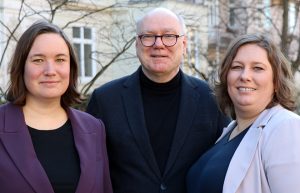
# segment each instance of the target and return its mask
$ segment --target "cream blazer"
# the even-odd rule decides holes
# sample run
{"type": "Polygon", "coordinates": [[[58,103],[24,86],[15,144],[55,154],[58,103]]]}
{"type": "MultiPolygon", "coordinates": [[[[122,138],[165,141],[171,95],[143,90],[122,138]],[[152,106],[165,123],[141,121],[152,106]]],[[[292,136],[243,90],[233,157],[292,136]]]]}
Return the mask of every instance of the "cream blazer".
{"type": "MultiPolygon", "coordinates": [[[[300,117],[296,114],[286,109],[279,105],[263,111],[249,129],[234,154],[228,168],[223,187],[223,193],[300,193],[300,117]]],[[[229,132],[237,124],[233,120],[224,130],[219,140],[229,132]]]]}

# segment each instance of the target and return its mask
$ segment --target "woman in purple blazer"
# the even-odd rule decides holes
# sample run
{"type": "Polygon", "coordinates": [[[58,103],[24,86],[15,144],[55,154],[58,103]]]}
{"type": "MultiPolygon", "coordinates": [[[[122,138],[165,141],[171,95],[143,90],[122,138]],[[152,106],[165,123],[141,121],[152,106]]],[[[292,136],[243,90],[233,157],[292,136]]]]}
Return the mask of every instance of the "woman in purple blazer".
{"type": "Polygon", "coordinates": [[[0,193],[7,193],[112,193],[105,142],[105,132],[103,122],[85,113],[71,108],[71,104],[80,102],[80,94],[76,91],[78,64],[73,47],[63,31],[56,26],[45,21],[39,21],[30,26],[23,34],[17,44],[11,63],[10,76],[11,80],[7,93],[8,103],[0,106],[0,193]]]}

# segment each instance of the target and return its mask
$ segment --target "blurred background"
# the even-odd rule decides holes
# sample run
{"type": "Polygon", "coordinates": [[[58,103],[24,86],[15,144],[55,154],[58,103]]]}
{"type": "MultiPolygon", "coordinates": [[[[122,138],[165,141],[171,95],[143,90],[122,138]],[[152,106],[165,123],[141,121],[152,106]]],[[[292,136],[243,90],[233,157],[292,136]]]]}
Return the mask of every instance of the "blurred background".
{"type": "Polygon", "coordinates": [[[300,0],[21,0],[20,0],[0,0],[0,103],[5,102],[4,95],[9,79],[9,60],[20,35],[36,20],[45,19],[61,27],[72,41],[76,49],[80,62],[79,91],[86,97],[97,87],[109,81],[132,73],[138,68],[139,62],[135,56],[135,22],[146,11],[155,7],[164,7],[170,9],[184,18],[187,26],[188,54],[182,62],[182,69],[189,74],[205,80],[212,85],[212,81],[215,77],[216,70],[221,61],[226,49],[233,38],[240,34],[260,32],[269,34],[276,42],[291,63],[298,92],[298,113],[300,113],[300,18],[299,10],[300,6],[300,0]]]}

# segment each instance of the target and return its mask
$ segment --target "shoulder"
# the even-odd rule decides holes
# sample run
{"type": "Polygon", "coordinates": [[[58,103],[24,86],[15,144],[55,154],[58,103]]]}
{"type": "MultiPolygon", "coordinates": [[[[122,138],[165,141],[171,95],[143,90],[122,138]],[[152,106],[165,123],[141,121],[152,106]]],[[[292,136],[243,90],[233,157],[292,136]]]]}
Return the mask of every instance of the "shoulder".
{"type": "Polygon", "coordinates": [[[193,77],[189,75],[183,73],[183,75],[182,82],[183,86],[189,86],[191,87],[200,94],[201,94],[201,96],[205,95],[209,95],[213,94],[212,90],[208,83],[207,82],[196,77],[193,77]]]}
{"type": "MultiPolygon", "coordinates": [[[[265,166],[267,172],[270,177],[280,175],[284,170],[291,175],[295,175],[299,176],[300,162],[300,117],[295,113],[281,107],[277,109],[276,113],[274,115],[262,130],[263,134],[261,138],[261,144],[260,142],[261,152],[261,158],[265,166]]],[[[294,181],[294,185],[299,184],[294,181]]],[[[272,185],[276,185],[275,183],[272,185]]]]}
{"type": "Polygon", "coordinates": [[[109,94],[109,95],[122,88],[128,84],[132,82],[136,82],[137,80],[137,72],[134,73],[111,81],[110,81],[106,83],[95,89],[93,93],[94,95],[103,94],[109,94]]]}
{"type": "Polygon", "coordinates": [[[68,115],[71,120],[75,120],[77,122],[83,123],[93,127],[95,126],[99,127],[99,123],[102,128],[104,126],[102,121],[91,115],[87,113],[70,107],[68,110],[68,115]]]}
{"type": "Polygon", "coordinates": [[[299,128],[300,131],[300,116],[293,112],[284,108],[281,106],[277,106],[272,108],[276,111],[273,116],[270,120],[270,124],[275,125],[277,125],[283,127],[291,125],[297,125],[299,128]]]}
{"type": "Polygon", "coordinates": [[[191,86],[200,87],[198,88],[206,89],[210,90],[210,88],[206,81],[200,79],[186,74],[184,72],[183,74],[183,81],[189,84],[191,84],[191,86]]]}
{"type": "Polygon", "coordinates": [[[9,129],[16,130],[19,128],[15,127],[15,123],[22,124],[24,121],[22,107],[14,104],[10,102],[7,102],[7,103],[0,105],[0,131],[2,127],[3,128],[4,128],[4,124],[14,124],[14,127],[10,127],[9,129]]]}
{"type": "MultiPolygon", "coordinates": [[[[198,78],[187,75],[183,73],[183,78],[182,82],[183,90],[190,92],[194,92],[195,96],[197,96],[203,101],[202,99],[208,100],[214,103],[216,103],[215,96],[212,89],[211,88],[207,82],[198,78]]],[[[206,102],[208,102],[207,100],[206,102]]]]}
{"type": "Polygon", "coordinates": [[[129,77],[130,76],[126,76],[124,77],[110,81],[104,84],[96,89],[95,90],[96,92],[100,92],[110,90],[116,89],[120,87],[124,84],[129,77]]]}
{"type": "Polygon", "coordinates": [[[21,112],[20,108],[21,107],[13,104],[14,103],[8,102],[7,103],[0,105],[0,115],[2,116],[6,113],[7,113],[11,114],[16,115],[16,113],[20,113],[21,112]]]}
{"type": "Polygon", "coordinates": [[[91,115],[82,111],[72,108],[68,108],[68,115],[72,125],[73,129],[80,132],[80,133],[91,134],[96,134],[97,138],[98,138],[102,139],[98,141],[105,140],[105,127],[103,122],[99,119],[98,119],[91,115]]]}
{"type": "Polygon", "coordinates": [[[5,109],[9,108],[11,105],[11,104],[9,101],[8,103],[2,104],[0,106],[0,111],[1,113],[5,111],[5,109]]]}
{"type": "Polygon", "coordinates": [[[295,113],[284,108],[279,105],[269,110],[275,112],[263,129],[264,137],[266,143],[279,140],[283,143],[287,140],[292,141],[299,141],[297,142],[300,146],[300,116],[295,113]]]}

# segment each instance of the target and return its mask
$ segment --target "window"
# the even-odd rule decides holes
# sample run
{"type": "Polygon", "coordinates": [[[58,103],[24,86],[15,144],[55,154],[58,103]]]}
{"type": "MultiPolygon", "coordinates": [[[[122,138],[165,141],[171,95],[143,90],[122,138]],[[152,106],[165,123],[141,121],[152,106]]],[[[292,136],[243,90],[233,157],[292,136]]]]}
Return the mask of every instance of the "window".
{"type": "Polygon", "coordinates": [[[213,0],[215,1],[211,1],[207,2],[209,11],[208,23],[210,27],[214,27],[219,24],[219,17],[220,19],[219,10],[219,4],[218,0],[213,0]]]}
{"type": "Polygon", "coordinates": [[[80,27],[74,27],[72,28],[73,36],[73,40],[79,61],[79,77],[84,78],[89,78],[93,77],[95,73],[95,69],[92,58],[93,46],[92,28],[80,27]]]}
{"type": "Polygon", "coordinates": [[[230,26],[234,26],[235,24],[235,17],[236,17],[235,13],[235,9],[234,0],[230,0],[229,3],[229,22],[230,26]]]}
{"type": "Polygon", "coordinates": [[[264,26],[267,30],[268,29],[271,27],[271,20],[270,22],[271,16],[271,4],[270,0],[264,0],[264,3],[263,7],[265,7],[264,11],[265,19],[264,26]]]}
{"type": "Polygon", "coordinates": [[[289,9],[288,13],[289,15],[288,17],[289,21],[288,25],[289,31],[289,33],[293,33],[296,23],[297,18],[297,14],[296,7],[295,3],[290,2],[289,5],[289,9]]]}

